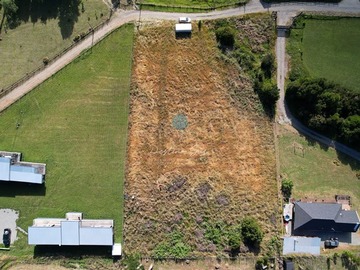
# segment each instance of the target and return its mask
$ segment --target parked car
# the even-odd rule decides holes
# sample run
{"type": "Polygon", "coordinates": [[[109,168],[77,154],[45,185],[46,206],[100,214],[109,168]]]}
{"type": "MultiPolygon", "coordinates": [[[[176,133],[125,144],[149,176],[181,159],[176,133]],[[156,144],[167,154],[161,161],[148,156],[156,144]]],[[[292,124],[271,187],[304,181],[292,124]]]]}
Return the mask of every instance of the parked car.
{"type": "Polygon", "coordinates": [[[338,238],[330,238],[329,240],[325,240],[324,244],[325,248],[334,248],[339,246],[339,243],[338,238]]]}
{"type": "Polygon", "coordinates": [[[179,19],[179,23],[190,23],[191,21],[192,20],[188,17],[180,17],[179,19]]]}
{"type": "Polygon", "coordinates": [[[3,243],[5,247],[9,247],[10,246],[11,236],[11,229],[7,228],[5,230],[4,228],[3,239],[3,243]]]}

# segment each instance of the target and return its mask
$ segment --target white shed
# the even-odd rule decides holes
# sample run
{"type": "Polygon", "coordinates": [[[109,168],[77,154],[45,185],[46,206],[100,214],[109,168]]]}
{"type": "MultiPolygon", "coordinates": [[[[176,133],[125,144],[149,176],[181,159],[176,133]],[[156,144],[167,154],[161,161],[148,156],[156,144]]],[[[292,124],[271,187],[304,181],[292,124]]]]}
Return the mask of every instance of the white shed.
{"type": "Polygon", "coordinates": [[[192,24],[190,23],[180,23],[175,25],[175,32],[178,33],[191,33],[192,29],[192,24]]]}
{"type": "Polygon", "coordinates": [[[0,181],[16,182],[20,182],[38,184],[42,184],[44,183],[46,164],[39,163],[23,162],[20,161],[21,157],[21,153],[0,151],[0,181]]]}
{"type": "Polygon", "coordinates": [[[48,245],[71,246],[79,246],[83,245],[90,246],[113,246],[113,220],[98,220],[82,219],[82,213],[67,213],[66,218],[65,219],[41,218],[34,219],[33,226],[28,228],[28,245],[48,245]]]}

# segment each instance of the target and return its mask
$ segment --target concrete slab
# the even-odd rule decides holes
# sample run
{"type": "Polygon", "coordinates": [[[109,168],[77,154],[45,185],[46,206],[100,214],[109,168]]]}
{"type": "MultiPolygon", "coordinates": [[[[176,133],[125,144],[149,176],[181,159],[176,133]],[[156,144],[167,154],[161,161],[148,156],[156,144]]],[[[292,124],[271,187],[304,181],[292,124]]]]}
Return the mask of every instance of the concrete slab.
{"type": "MultiPolygon", "coordinates": [[[[11,209],[0,209],[0,228],[1,238],[3,234],[5,228],[10,228],[11,230],[11,244],[13,244],[17,238],[17,229],[16,220],[18,219],[19,215],[20,214],[16,211],[11,209]]],[[[2,242],[2,237],[1,239],[1,244],[2,242]]]]}

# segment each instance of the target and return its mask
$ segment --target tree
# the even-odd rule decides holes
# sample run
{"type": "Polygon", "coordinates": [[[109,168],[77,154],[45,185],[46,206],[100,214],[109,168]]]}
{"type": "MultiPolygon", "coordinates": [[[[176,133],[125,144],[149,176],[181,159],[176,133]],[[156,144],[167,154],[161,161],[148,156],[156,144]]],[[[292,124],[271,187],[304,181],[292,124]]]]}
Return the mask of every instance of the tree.
{"type": "Polygon", "coordinates": [[[0,0],[0,8],[2,8],[3,12],[3,16],[0,25],[0,34],[6,17],[7,19],[8,17],[16,12],[18,8],[15,2],[15,0],[0,0]]]}
{"type": "Polygon", "coordinates": [[[292,190],[293,186],[293,182],[292,181],[288,179],[283,179],[285,180],[282,180],[281,186],[281,190],[284,198],[287,200],[291,197],[292,190]]]}
{"type": "Polygon", "coordinates": [[[256,247],[260,244],[263,238],[263,233],[259,225],[255,219],[251,217],[248,217],[244,218],[241,224],[241,235],[243,240],[246,245],[248,245],[256,247]]]}
{"type": "Polygon", "coordinates": [[[266,54],[263,58],[261,64],[261,68],[263,71],[266,78],[271,78],[274,69],[275,63],[274,65],[275,61],[273,54],[266,54]]]}
{"type": "Polygon", "coordinates": [[[229,26],[223,26],[221,27],[217,28],[215,32],[217,41],[219,42],[221,46],[228,47],[233,47],[235,40],[235,32],[233,28],[229,26]]]}
{"type": "Polygon", "coordinates": [[[275,111],[276,103],[279,98],[280,94],[279,95],[279,90],[276,84],[268,80],[268,81],[259,84],[258,89],[256,89],[257,92],[260,100],[265,110],[268,114],[269,116],[273,117],[275,113],[275,111]]]}

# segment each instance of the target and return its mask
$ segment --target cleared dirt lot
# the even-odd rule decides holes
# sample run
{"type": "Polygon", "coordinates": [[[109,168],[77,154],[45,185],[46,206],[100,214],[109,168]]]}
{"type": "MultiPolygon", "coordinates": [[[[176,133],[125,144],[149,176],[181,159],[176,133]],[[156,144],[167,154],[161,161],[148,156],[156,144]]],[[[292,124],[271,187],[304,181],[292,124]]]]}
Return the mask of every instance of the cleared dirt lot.
{"type": "Polygon", "coordinates": [[[150,255],[152,249],[172,231],[177,230],[183,234],[185,240],[197,252],[213,253],[222,251],[206,239],[204,225],[220,221],[230,224],[236,224],[246,215],[254,216],[259,220],[265,233],[275,232],[276,228],[278,205],[272,123],[256,109],[259,103],[251,88],[249,80],[244,76],[239,76],[233,65],[222,60],[213,34],[204,23],[200,33],[195,23],[191,39],[176,39],[171,23],[152,23],[142,27],[135,46],[128,154],[128,168],[125,186],[125,224],[124,228],[125,248],[130,251],[137,251],[144,255],[150,255]],[[181,115],[185,129],[181,130],[174,128],[181,115]],[[240,99],[232,98],[235,91],[240,99]]]}

